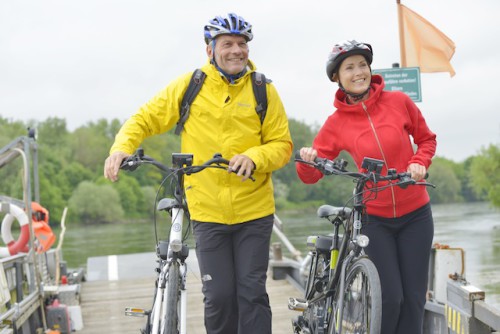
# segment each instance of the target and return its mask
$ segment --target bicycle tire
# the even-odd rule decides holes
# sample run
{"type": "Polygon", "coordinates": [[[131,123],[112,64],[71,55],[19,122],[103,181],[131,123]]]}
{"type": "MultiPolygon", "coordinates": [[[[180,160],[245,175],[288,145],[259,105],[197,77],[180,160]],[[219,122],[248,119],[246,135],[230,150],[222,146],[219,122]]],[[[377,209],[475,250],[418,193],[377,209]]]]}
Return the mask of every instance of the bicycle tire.
{"type": "Polygon", "coordinates": [[[164,329],[163,334],[179,334],[179,319],[180,287],[180,269],[178,261],[173,261],[169,266],[167,286],[167,296],[166,294],[167,302],[167,310],[164,329]]]}
{"type": "Polygon", "coordinates": [[[382,304],[381,287],[377,269],[371,260],[365,257],[357,260],[350,265],[347,271],[344,290],[337,298],[337,305],[331,315],[329,323],[330,327],[329,334],[357,334],[361,333],[372,334],[380,334],[381,328],[382,304]],[[340,310],[341,298],[343,304],[340,310]]]}
{"type": "MultiPolygon", "coordinates": [[[[329,275],[330,262],[329,253],[321,253],[321,252],[314,255],[310,264],[309,276],[306,284],[305,299],[308,300],[312,299],[324,291],[329,275]]],[[[328,317],[327,314],[326,300],[322,300],[311,305],[302,314],[303,321],[301,325],[304,333],[326,334],[325,328],[326,321],[328,317]]]]}

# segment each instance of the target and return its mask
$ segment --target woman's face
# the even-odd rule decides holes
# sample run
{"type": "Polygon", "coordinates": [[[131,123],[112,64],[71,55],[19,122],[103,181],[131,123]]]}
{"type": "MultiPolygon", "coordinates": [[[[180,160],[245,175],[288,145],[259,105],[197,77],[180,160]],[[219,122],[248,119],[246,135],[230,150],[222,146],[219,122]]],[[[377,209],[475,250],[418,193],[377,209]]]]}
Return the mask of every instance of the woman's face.
{"type": "Polygon", "coordinates": [[[360,55],[352,55],[354,56],[347,57],[341,64],[338,71],[338,77],[340,82],[346,91],[355,94],[363,93],[368,89],[371,81],[371,69],[364,56],[360,55]]]}

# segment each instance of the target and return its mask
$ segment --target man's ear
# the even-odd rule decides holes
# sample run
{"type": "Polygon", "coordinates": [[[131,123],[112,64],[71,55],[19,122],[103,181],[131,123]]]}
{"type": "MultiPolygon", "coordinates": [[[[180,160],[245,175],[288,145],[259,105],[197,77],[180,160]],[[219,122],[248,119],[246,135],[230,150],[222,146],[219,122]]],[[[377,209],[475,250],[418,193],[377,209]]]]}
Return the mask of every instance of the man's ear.
{"type": "Polygon", "coordinates": [[[209,43],[206,47],[206,51],[207,55],[209,58],[210,59],[214,58],[213,57],[213,52],[212,43],[209,43]]]}

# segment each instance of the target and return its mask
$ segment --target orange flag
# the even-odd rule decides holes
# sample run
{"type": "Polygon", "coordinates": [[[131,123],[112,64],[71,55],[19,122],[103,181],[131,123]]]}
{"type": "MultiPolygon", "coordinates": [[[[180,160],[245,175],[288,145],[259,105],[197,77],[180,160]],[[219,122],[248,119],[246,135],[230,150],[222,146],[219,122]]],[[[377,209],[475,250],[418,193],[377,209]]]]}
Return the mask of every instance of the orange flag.
{"type": "Polygon", "coordinates": [[[455,46],[454,42],[432,24],[422,17],[402,4],[398,3],[402,28],[400,37],[402,40],[402,50],[401,54],[403,67],[420,67],[420,72],[449,72],[451,77],[455,76],[455,72],[450,62],[455,50],[455,46]]]}

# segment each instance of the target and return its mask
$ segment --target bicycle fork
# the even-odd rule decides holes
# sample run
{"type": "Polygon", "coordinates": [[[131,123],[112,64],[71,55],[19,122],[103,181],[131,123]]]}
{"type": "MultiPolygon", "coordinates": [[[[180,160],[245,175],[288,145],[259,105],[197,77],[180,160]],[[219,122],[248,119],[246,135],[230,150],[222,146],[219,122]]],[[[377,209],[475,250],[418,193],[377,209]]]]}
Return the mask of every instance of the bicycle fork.
{"type": "MultiPolygon", "coordinates": [[[[150,333],[155,334],[163,333],[164,323],[167,312],[167,298],[165,298],[165,292],[168,288],[168,272],[169,264],[165,264],[158,280],[158,286],[156,289],[155,301],[152,310],[148,312],[142,312],[143,315],[148,315],[148,324],[152,324],[152,328],[150,333]]],[[[180,265],[181,271],[180,304],[179,325],[179,334],[186,334],[187,328],[186,324],[187,310],[187,299],[186,280],[187,268],[186,264],[180,265]]],[[[126,314],[129,315],[137,315],[135,314],[126,314]]]]}
{"type": "MultiPolygon", "coordinates": [[[[180,299],[179,320],[179,334],[186,334],[187,328],[186,320],[187,308],[187,297],[186,282],[187,266],[184,264],[180,266],[182,272],[181,273],[180,299]]],[[[162,325],[166,318],[167,310],[167,298],[165,298],[164,291],[168,289],[169,279],[166,279],[162,288],[161,293],[159,288],[158,292],[160,292],[160,298],[159,299],[157,295],[157,299],[155,302],[155,309],[158,305],[162,305],[161,309],[162,311],[161,318],[161,328],[165,327],[162,325]]],[[[168,265],[165,266],[167,273],[168,271],[168,265]]],[[[153,333],[157,333],[153,326],[153,333]]],[[[156,321],[155,324],[160,323],[160,321],[156,321]]],[[[164,277],[168,276],[168,274],[165,276],[164,277]]]]}

